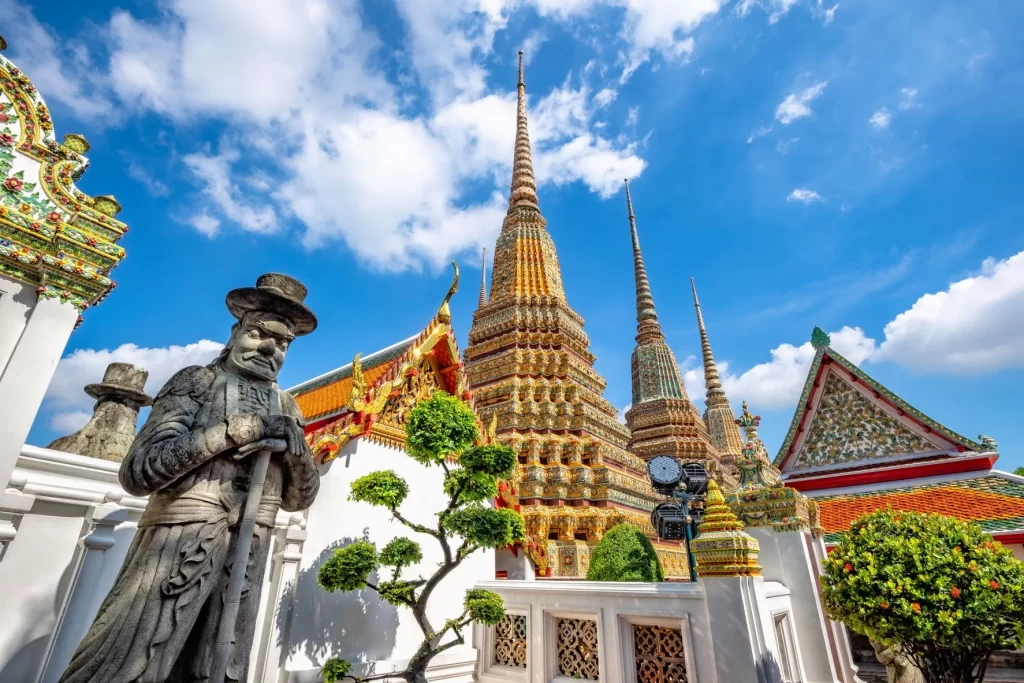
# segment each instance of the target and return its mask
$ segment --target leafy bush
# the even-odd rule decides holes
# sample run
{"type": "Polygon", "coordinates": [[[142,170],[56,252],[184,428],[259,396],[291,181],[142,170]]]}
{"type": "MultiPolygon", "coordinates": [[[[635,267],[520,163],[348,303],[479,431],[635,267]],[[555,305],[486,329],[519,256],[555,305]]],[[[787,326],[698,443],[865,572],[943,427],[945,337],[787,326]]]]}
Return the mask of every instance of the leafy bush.
{"type": "Polygon", "coordinates": [[[651,542],[639,527],[629,524],[620,524],[607,531],[592,553],[587,576],[588,580],[601,581],[664,582],[664,572],[659,559],[651,542]]]}
{"type": "Polygon", "coordinates": [[[466,592],[462,614],[446,620],[441,628],[435,630],[427,616],[427,601],[438,584],[474,551],[486,548],[505,547],[525,538],[524,519],[512,510],[491,508],[483,502],[496,496],[498,482],[511,476],[517,462],[514,450],[497,444],[478,446],[473,444],[480,437],[475,415],[466,403],[442,392],[435,392],[431,398],[421,402],[410,412],[406,422],[407,448],[410,456],[423,465],[442,467],[448,503],[430,526],[407,520],[398,509],[410,493],[407,482],[393,471],[377,471],[361,477],[352,483],[350,499],[388,509],[396,520],[413,530],[437,539],[444,557],[430,578],[401,579],[402,570],[419,564],[423,557],[420,545],[412,539],[398,536],[378,552],[370,542],[357,542],[339,550],[319,569],[319,585],[330,591],[369,588],[391,605],[412,609],[425,638],[402,672],[352,677],[348,661],[333,658],[321,669],[326,683],[348,679],[363,681],[384,678],[402,678],[411,683],[425,683],[425,670],[435,655],[464,643],[463,630],[474,621],[493,626],[504,616],[503,599],[495,592],[473,588],[466,592]],[[390,567],[392,576],[375,584],[368,579],[372,571],[390,567]]]}
{"type": "Polygon", "coordinates": [[[939,515],[893,511],[878,511],[858,518],[826,560],[823,581],[824,602],[829,615],[855,631],[885,645],[897,647],[922,671],[928,683],[967,683],[982,680],[989,655],[995,650],[1020,648],[1024,643],[1024,564],[1014,558],[1012,552],[990,538],[975,524],[939,515]]]}

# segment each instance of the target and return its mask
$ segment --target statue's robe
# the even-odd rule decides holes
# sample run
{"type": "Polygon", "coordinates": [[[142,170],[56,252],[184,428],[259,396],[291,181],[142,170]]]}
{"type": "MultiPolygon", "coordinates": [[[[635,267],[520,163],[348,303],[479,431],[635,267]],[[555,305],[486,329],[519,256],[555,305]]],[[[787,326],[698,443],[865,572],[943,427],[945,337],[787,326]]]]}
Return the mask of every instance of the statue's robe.
{"type": "MultiPolygon", "coordinates": [[[[256,384],[237,377],[217,362],[207,367],[187,367],[175,375],[158,394],[149,417],[119,469],[121,485],[131,494],[151,496],[116,582],[100,608],[98,616],[75,653],[60,683],[197,683],[208,681],[238,525],[246,500],[255,453],[236,460],[237,447],[215,454],[229,438],[225,437],[228,412],[277,412],[302,418],[294,399],[271,383],[256,384]]],[[[319,477],[307,447],[302,457],[272,456],[257,520],[227,677],[231,681],[245,681],[271,533],[278,509],[297,511],[310,507],[319,488],[319,477]]]]}

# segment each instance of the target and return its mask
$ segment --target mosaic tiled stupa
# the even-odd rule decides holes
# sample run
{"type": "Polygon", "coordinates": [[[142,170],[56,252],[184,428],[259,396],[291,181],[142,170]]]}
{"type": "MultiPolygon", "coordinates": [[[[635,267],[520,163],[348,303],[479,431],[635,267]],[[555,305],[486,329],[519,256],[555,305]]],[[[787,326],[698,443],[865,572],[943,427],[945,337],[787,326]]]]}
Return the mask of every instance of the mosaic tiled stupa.
{"type": "Polygon", "coordinates": [[[627,181],[626,195],[633,254],[636,293],[637,325],[636,346],[631,357],[632,403],[626,414],[626,422],[631,435],[628,445],[628,451],[646,460],[656,455],[671,455],[684,462],[697,462],[703,464],[719,479],[725,476],[728,489],[735,486],[734,478],[718,466],[719,454],[697,409],[687,395],[675,356],[667,344],[657,316],[650,284],[642,256],[629,188],[627,181]]]}
{"type": "MultiPolygon", "coordinates": [[[[647,484],[644,460],[626,451],[630,432],[616,419],[617,409],[602,396],[606,382],[596,371],[582,319],[566,302],[556,250],[539,207],[527,123],[525,84],[520,54],[516,135],[509,206],[495,249],[489,296],[484,292],[474,318],[464,359],[476,409],[484,424],[495,424],[498,439],[518,450],[520,463],[513,483],[502,493],[506,503],[518,506],[526,521],[529,539],[525,549],[542,575],[579,576],[586,574],[591,550],[607,529],[621,522],[635,523],[653,537],[648,511],[661,499],[647,484]]],[[[679,578],[689,575],[686,549],[677,544],[657,544],[667,575],[679,578]]]]}

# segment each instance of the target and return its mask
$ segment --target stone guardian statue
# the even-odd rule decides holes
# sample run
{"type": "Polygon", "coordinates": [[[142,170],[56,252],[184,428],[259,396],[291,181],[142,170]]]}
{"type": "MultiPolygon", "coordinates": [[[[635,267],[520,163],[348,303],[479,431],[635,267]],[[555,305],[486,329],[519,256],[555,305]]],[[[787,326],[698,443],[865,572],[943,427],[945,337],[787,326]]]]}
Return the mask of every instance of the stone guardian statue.
{"type": "Polygon", "coordinates": [[[85,392],[96,400],[92,417],[86,425],[76,432],[53,441],[47,448],[121,463],[135,438],[139,409],[152,405],[153,399],[144,392],[144,386],[149,373],[145,370],[126,363],[111,363],[106,369],[102,382],[85,386],[85,392]]]}
{"type": "Polygon", "coordinates": [[[282,274],[261,275],[255,287],[232,290],[227,297],[227,308],[237,320],[223,353],[209,365],[186,367],[171,378],[157,395],[150,414],[120,467],[120,484],[129,494],[150,497],[119,575],[60,683],[205,683],[209,676],[228,577],[236,570],[246,574],[226,679],[245,681],[272,529],[278,510],[297,511],[310,507],[319,489],[319,476],[303,434],[301,414],[292,396],[279,390],[276,380],[292,340],[316,329],[316,318],[303,302],[307,289],[299,282],[282,274]],[[246,567],[230,567],[256,452],[267,449],[272,453],[246,567]]]}

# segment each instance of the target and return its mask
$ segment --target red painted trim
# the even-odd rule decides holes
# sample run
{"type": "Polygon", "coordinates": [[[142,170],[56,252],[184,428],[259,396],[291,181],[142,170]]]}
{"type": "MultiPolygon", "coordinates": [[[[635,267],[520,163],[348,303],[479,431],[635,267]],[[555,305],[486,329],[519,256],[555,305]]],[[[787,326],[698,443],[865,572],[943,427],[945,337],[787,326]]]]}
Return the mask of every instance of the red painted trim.
{"type": "Polygon", "coordinates": [[[812,479],[797,479],[783,482],[788,486],[801,491],[808,491],[857,486],[880,483],[900,481],[907,481],[929,477],[991,470],[998,457],[997,454],[960,457],[909,465],[872,470],[859,471],[845,474],[839,473],[829,474],[825,473],[812,479]]]}
{"type": "Polygon", "coordinates": [[[1005,545],[1024,544],[1024,531],[1012,531],[1000,532],[990,532],[994,539],[1005,545]]]}

